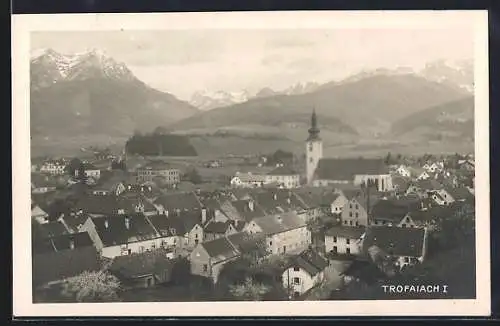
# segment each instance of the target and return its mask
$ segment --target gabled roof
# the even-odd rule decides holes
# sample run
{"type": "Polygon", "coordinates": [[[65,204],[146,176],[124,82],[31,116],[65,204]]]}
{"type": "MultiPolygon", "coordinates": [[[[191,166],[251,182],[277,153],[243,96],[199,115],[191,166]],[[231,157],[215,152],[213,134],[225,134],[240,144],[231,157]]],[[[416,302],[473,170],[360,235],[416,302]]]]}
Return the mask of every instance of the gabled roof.
{"type": "Polygon", "coordinates": [[[142,241],[153,239],[159,237],[156,231],[142,214],[131,214],[125,216],[121,215],[117,215],[97,217],[91,217],[99,237],[105,246],[110,246],[126,244],[126,243],[142,241]],[[129,220],[129,226],[127,229],[126,222],[127,217],[129,220]],[[106,228],[106,220],[108,225],[106,228]]]}
{"type": "Polygon", "coordinates": [[[407,213],[415,211],[420,210],[422,204],[419,199],[408,199],[393,199],[381,200],[376,203],[373,207],[371,213],[373,218],[379,220],[385,220],[390,221],[396,223],[400,222],[407,213]]]}
{"type": "Polygon", "coordinates": [[[410,183],[410,180],[404,177],[398,176],[393,176],[392,179],[392,183],[394,186],[399,188],[399,190],[404,191],[406,191],[410,183]]]}
{"type": "Polygon", "coordinates": [[[47,239],[69,234],[68,230],[65,228],[64,224],[58,221],[49,222],[44,224],[32,223],[32,237],[35,239],[47,239]]]}
{"type": "Polygon", "coordinates": [[[276,214],[298,210],[302,210],[308,208],[305,204],[298,199],[292,191],[285,189],[270,189],[266,191],[255,195],[255,200],[264,211],[268,215],[272,214],[276,214]]]}
{"type": "Polygon", "coordinates": [[[345,180],[352,181],[356,175],[382,175],[389,174],[389,169],[383,159],[360,159],[362,158],[350,159],[322,158],[319,162],[315,174],[317,179],[328,180],[345,180]]]}
{"type": "Polygon", "coordinates": [[[63,218],[63,224],[64,224],[73,232],[78,232],[78,228],[84,224],[87,220],[89,216],[86,214],[73,215],[65,214],[63,218]]]}
{"type": "Polygon", "coordinates": [[[219,222],[211,221],[206,224],[204,228],[204,231],[208,233],[219,234],[224,234],[232,224],[232,222],[228,220],[229,221],[223,222],[219,222]]]}
{"type": "Polygon", "coordinates": [[[233,201],[230,203],[236,210],[240,217],[241,216],[247,222],[257,217],[261,217],[266,215],[264,211],[255,201],[251,200],[239,200],[237,201],[233,201]],[[249,202],[253,202],[253,211],[249,206],[249,202]]]}
{"type": "Polygon", "coordinates": [[[122,197],[117,197],[113,195],[88,195],[81,198],[77,203],[75,208],[80,209],[87,213],[92,214],[101,214],[105,215],[112,214],[117,214],[119,209],[123,209],[126,213],[130,213],[134,212],[134,208],[132,203],[128,200],[122,197]]]}
{"type": "Polygon", "coordinates": [[[419,257],[422,256],[423,252],[425,229],[421,228],[406,228],[377,226],[370,226],[367,230],[364,242],[365,248],[369,248],[372,246],[376,246],[390,255],[399,256],[419,257]]]}
{"type": "Polygon", "coordinates": [[[209,256],[213,259],[215,263],[227,260],[233,258],[237,257],[241,254],[239,252],[231,243],[226,237],[222,237],[214,240],[201,243],[201,246],[205,249],[209,256]]]}
{"type": "Polygon", "coordinates": [[[324,270],[329,264],[329,262],[318,254],[315,250],[306,250],[291,259],[291,263],[289,264],[287,269],[291,267],[295,267],[296,266],[301,268],[308,272],[312,276],[313,276],[324,270]]]}
{"type": "Polygon", "coordinates": [[[312,209],[331,204],[339,195],[331,192],[325,193],[318,193],[311,191],[306,190],[300,191],[298,189],[293,191],[293,192],[296,197],[302,204],[304,208],[312,209]],[[335,199],[332,198],[335,197],[335,199]]]}
{"type": "Polygon", "coordinates": [[[159,204],[163,206],[165,210],[173,211],[174,210],[179,210],[183,211],[188,210],[201,210],[202,205],[196,196],[193,192],[184,192],[180,193],[174,193],[161,196],[157,198],[154,202],[155,204],[159,204]]]}
{"type": "Polygon", "coordinates": [[[246,232],[239,232],[230,235],[226,237],[231,244],[241,253],[246,253],[255,252],[265,255],[265,238],[262,234],[258,233],[254,234],[250,234],[246,232]]]}
{"type": "Polygon", "coordinates": [[[261,229],[263,233],[267,235],[271,235],[284,232],[302,227],[306,227],[306,223],[296,214],[293,212],[289,212],[291,213],[287,213],[276,215],[270,215],[253,219],[253,220],[261,229]]]}
{"type": "Polygon", "coordinates": [[[473,199],[474,197],[470,191],[465,187],[447,187],[445,190],[456,200],[458,201],[465,200],[473,199]]]}
{"type": "Polygon", "coordinates": [[[359,239],[365,232],[365,228],[363,227],[359,227],[339,226],[334,226],[326,231],[325,234],[327,236],[331,236],[342,237],[352,239],[359,239]]]}
{"type": "Polygon", "coordinates": [[[428,190],[428,191],[432,190],[436,190],[441,189],[443,188],[442,184],[437,181],[433,179],[428,179],[426,180],[420,180],[416,182],[416,184],[420,189],[424,190],[428,190]]]}
{"type": "Polygon", "coordinates": [[[159,217],[154,218],[159,227],[168,235],[177,235],[182,236],[189,232],[197,225],[201,225],[201,212],[181,212],[180,215],[177,215],[166,217],[166,223],[159,217]],[[171,231],[174,230],[175,234],[171,231]]]}
{"type": "Polygon", "coordinates": [[[109,270],[120,278],[134,278],[149,275],[154,275],[166,272],[171,272],[175,263],[175,260],[170,259],[166,256],[168,252],[163,248],[158,249],[141,253],[133,253],[129,255],[118,256],[114,258],[109,270]]]}

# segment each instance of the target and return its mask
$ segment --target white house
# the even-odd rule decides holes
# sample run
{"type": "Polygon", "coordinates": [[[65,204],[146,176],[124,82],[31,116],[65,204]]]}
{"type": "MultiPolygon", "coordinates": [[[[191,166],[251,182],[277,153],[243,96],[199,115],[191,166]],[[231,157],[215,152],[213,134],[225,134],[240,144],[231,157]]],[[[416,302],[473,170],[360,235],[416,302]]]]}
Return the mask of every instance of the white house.
{"type": "Polygon", "coordinates": [[[307,248],[311,243],[311,234],[307,227],[306,222],[294,212],[281,214],[264,216],[255,218],[245,226],[244,231],[245,231],[251,234],[262,233],[266,236],[266,249],[269,254],[286,254],[299,252],[307,248]]]}
{"type": "Polygon", "coordinates": [[[403,177],[411,177],[411,172],[408,168],[408,167],[404,165],[400,165],[398,168],[397,166],[396,173],[399,175],[403,177]]]}
{"type": "Polygon", "coordinates": [[[292,169],[288,167],[284,166],[280,166],[267,174],[265,183],[274,183],[282,187],[287,189],[296,188],[300,186],[300,177],[299,173],[292,169]]]}
{"type": "Polygon", "coordinates": [[[33,205],[31,211],[31,218],[40,224],[44,224],[48,223],[49,214],[38,205],[33,205]]]}
{"type": "Polygon", "coordinates": [[[298,297],[321,283],[325,277],[325,270],[329,265],[328,261],[312,250],[307,250],[292,258],[291,262],[283,272],[282,275],[283,288],[288,292],[291,297],[298,297]]]}
{"type": "Polygon", "coordinates": [[[266,184],[271,182],[269,178],[265,175],[258,174],[254,174],[250,172],[246,173],[241,173],[237,172],[235,176],[232,178],[230,182],[231,186],[236,187],[241,187],[250,188],[261,187],[266,184]]]}
{"type": "Polygon", "coordinates": [[[362,235],[366,232],[364,227],[336,226],[331,228],[325,232],[325,251],[332,254],[357,255],[361,252],[361,241],[362,235]]]}
{"type": "Polygon", "coordinates": [[[66,163],[62,160],[49,160],[45,162],[44,162],[40,168],[40,172],[55,175],[61,175],[65,173],[66,163]]]}

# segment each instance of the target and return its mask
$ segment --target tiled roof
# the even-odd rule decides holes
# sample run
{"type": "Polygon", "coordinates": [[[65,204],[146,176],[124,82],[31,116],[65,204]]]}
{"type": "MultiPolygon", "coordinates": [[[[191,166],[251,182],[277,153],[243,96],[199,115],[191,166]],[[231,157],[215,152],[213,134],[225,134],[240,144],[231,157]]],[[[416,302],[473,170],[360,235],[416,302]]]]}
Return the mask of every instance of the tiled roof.
{"type": "Polygon", "coordinates": [[[339,226],[334,226],[326,231],[324,235],[330,236],[334,236],[347,238],[352,239],[359,239],[365,232],[365,228],[363,227],[359,227],[339,226]]]}
{"type": "Polygon", "coordinates": [[[182,236],[193,229],[197,224],[201,226],[201,212],[181,212],[180,215],[170,216],[166,219],[166,224],[158,217],[156,221],[164,232],[170,232],[171,236],[171,230],[175,230],[175,235],[182,236]]]}
{"type": "Polygon", "coordinates": [[[298,199],[292,191],[285,189],[271,189],[264,192],[255,195],[255,199],[258,204],[268,215],[272,214],[276,214],[293,211],[294,210],[302,210],[308,207],[298,199]]]}
{"type": "Polygon", "coordinates": [[[306,250],[297,256],[293,257],[291,263],[289,267],[295,266],[300,267],[308,272],[312,276],[313,276],[324,270],[329,264],[329,262],[318,254],[318,253],[313,250],[306,250]]]}
{"type": "Polygon", "coordinates": [[[130,213],[134,212],[134,208],[131,202],[126,199],[121,197],[117,197],[113,195],[89,195],[80,199],[76,205],[75,209],[80,209],[87,213],[92,214],[117,214],[119,209],[123,209],[126,213],[130,213]]]}
{"type": "Polygon", "coordinates": [[[236,248],[232,245],[226,237],[222,237],[211,241],[204,242],[201,244],[206,251],[212,259],[216,262],[224,261],[233,258],[238,257],[240,254],[236,248]]]}
{"type": "Polygon", "coordinates": [[[400,222],[405,215],[410,212],[420,210],[421,206],[421,201],[417,199],[412,200],[406,199],[389,199],[378,201],[373,207],[371,212],[373,219],[383,220],[387,220],[395,223],[400,222]]]}
{"type": "Polygon", "coordinates": [[[373,226],[368,228],[367,229],[364,244],[365,248],[369,248],[374,245],[390,255],[401,256],[418,257],[422,256],[423,252],[425,229],[421,228],[406,228],[377,226],[373,226]]]}
{"type": "Polygon", "coordinates": [[[406,191],[410,183],[410,179],[409,181],[407,178],[399,176],[395,176],[393,177],[392,178],[392,183],[394,186],[399,188],[399,190],[404,191],[406,191]]]}
{"type": "Polygon", "coordinates": [[[34,253],[32,256],[33,272],[32,276],[34,285],[37,286],[51,281],[62,280],[66,278],[78,275],[85,271],[96,271],[100,269],[99,255],[94,246],[83,246],[72,250],[50,251],[42,253],[34,253]]]}
{"type": "Polygon", "coordinates": [[[140,214],[131,214],[126,216],[120,215],[98,217],[92,217],[92,220],[96,227],[96,230],[101,240],[105,246],[111,246],[152,239],[159,237],[155,230],[146,219],[144,215],[140,214]],[[129,228],[126,227],[126,219],[129,218],[129,228]],[[108,225],[106,228],[106,220],[108,225]]]}
{"type": "Polygon", "coordinates": [[[298,216],[294,212],[276,215],[272,215],[256,218],[252,220],[262,229],[264,234],[269,235],[280,233],[299,228],[306,226],[306,223],[298,216]]]}
{"type": "Polygon", "coordinates": [[[446,190],[453,198],[454,199],[459,201],[462,200],[466,200],[474,198],[474,197],[470,191],[465,187],[450,187],[446,188],[446,190]]]}
{"type": "Polygon", "coordinates": [[[383,159],[346,159],[324,158],[319,161],[315,173],[317,179],[328,180],[347,180],[352,181],[356,175],[374,175],[389,174],[389,167],[385,164],[383,159]]]}
{"type": "Polygon", "coordinates": [[[33,223],[32,226],[32,237],[35,239],[46,239],[60,236],[69,234],[68,230],[65,228],[64,224],[58,221],[54,221],[47,223],[43,224],[33,223]]]}
{"type": "Polygon", "coordinates": [[[185,210],[201,210],[202,205],[196,196],[193,192],[186,192],[184,193],[174,193],[161,196],[157,198],[154,202],[155,204],[159,204],[163,206],[165,210],[173,211],[178,209],[182,211],[185,210]]]}
{"type": "Polygon", "coordinates": [[[86,214],[81,214],[77,215],[66,215],[63,217],[64,223],[72,232],[78,232],[78,228],[86,222],[89,216],[86,214]]]}
{"type": "Polygon", "coordinates": [[[232,221],[220,222],[211,221],[204,227],[204,231],[208,233],[219,234],[224,234],[228,229],[232,223],[230,222],[232,221]]]}
{"type": "Polygon", "coordinates": [[[111,272],[121,278],[134,278],[143,276],[160,274],[166,272],[171,272],[176,261],[168,258],[167,257],[167,251],[163,249],[158,249],[141,253],[135,253],[128,255],[118,256],[114,258],[110,268],[111,272]]]}
{"type": "Polygon", "coordinates": [[[241,217],[247,222],[257,217],[261,217],[266,215],[263,209],[254,201],[253,202],[253,210],[250,209],[249,204],[252,201],[246,200],[240,200],[236,201],[232,201],[230,206],[233,206],[241,217]]]}
{"type": "Polygon", "coordinates": [[[248,253],[256,251],[261,254],[265,255],[265,238],[259,233],[254,234],[250,234],[246,232],[239,232],[230,235],[226,237],[233,246],[238,249],[240,253],[248,253]]]}
{"type": "Polygon", "coordinates": [[[442,184],[441,184],[435,180],[431,179],[426,179],[428,180],[421,180],[416,183],[416,184],[420,189],[424,190],[428,190],[428,191],[432,190],[436,190],[441,189],[443,188],[442,184]]]}
{"type": "MultiPolygon", "coordinates": [[[[178,235],[180,236],[186,232],[177,234],[179,227],[174,227],[172,222],[177,220],[177,218],[173,218],[172,217],[173,221],[168,218],[164,215],[151,215],[153,216],[148,216],[146,217],[151,223],[155,229],[159,232],[162,237],[168,237],[178,235]]],[[[184,228],[181,229],[184,230],[184,228]]]]}

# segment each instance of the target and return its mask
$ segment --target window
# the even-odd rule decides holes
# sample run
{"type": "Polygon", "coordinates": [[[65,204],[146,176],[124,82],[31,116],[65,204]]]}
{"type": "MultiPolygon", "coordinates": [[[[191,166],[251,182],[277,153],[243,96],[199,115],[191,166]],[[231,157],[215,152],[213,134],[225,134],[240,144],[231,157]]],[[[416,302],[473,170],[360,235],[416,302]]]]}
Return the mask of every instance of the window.
{"type": "Polygon", "coordinates": [[[293,280],[293,284],[299,285],[300,283],[300,278],[296,277],[294,277],[293,280]]]}
{"type": "Polygon", "coordinates": [[[350,253],[350,248],[346,248],[346,254],[350,254],[351,252],[350,253]]]}
{"type": "Polygon", "coordinates": [[[283,252],[285,255],[286,251],[286,246],[283,246],[283,252]]]}
{"type": "Polygon", "coordinates": [[[406,224],[404,223],[401,225],[404,229],[406,226],[406,224]]]}
{"type": "Polygon", "coordinates": [[[144,252],[145,249],[144,246],[140,246],[139,251],[140,253],[144,252]]]}
{"type": "Polygon", "coordinates": [[[207,272],[208,270],[208,266],[209,265],[205,264],[203,266],[203,272],[207,272]]]}
{"type": "Polygon", "coordinates": [[[359,214],[357,211],[355,214],[356,219],[357,218],[359,218],[359,214]]]}
{"type": "Polygon", "coordinates": [[[355,206],[356,209],[359,209],[359,205],[357,203],[355,206]]]}
{"type": "Polygon", "coordinates": [[[335,242],[337,242],[337,237],[333,237],[333,242],[337,243],[335,242]]]}
{"type": "Polygon", "coordinates": [[[153,279],[152,278],[148,278],[147,281],[147,287],[151,287],[153,279]]]}
{"type": "MultiPolygon", "coordinates": [[[[359,226],[359,222],[357,220],[355,223],[356,226],[359,226]]],[[[376,224],[376,223],[375,222],[375,224],[376,224]]]]}
{"type": "Polygon", "coordinates": [[[128,253],[130,256],[131,252],[131,249],[128,249],[128,253]]]}
{"type": "Polygon", "coordinates": [[[198,239],[198,234],[195,234],[195,239],[198,239]]]}
{"type": "Polygon", "coordinates": [[[155,249],[156,248],[156,244],[154,243],[152,243],[151,246],[152,249],[155,249]]]}
{"type": "Polygon", "coordinates": [[[309,162],[312,163],[313,162],[313,158],[311,157],[310,156],[309,162]]]}
{"type": "Polygon", "coordinates": [[[337,246],[334,246],[332,251],[334,252],[332,253],[337,253],[338,251],[338,250],[337,246]]]}
{"type": "Polygon", "coordinates": [[[353,225],[353,221],[349,221],[349,225],[352,226],[353,225]]]}
{"type": "Polygon", "coordinates": [[[350,244],[350,239],[346,239],[346,244],[350,244]]]}
{"type": "Polygon", "coordinates": [[[349,212],[349,217],[352,217],[353,216],[352,212],[349,212]]]}
{"type": "Polygon", "coordinates": [[[351,203],[349,207],[351,210],[353,207],[351,203]]]}
{"type": "Polygon", "coordinates": [[[199,241],[198,239],[195,239],[195,245],[198,245],[199,241]]]}
{"type": "Polygon", "coordinates": [[[300,268],[298,267],[294,267],[293,270],[296,271],[300,271],[300,268]]]}
{"type": "Polygon", "coordinates": [[[347,220],[344,220],[344,224],[347,224],[347,220]]]}

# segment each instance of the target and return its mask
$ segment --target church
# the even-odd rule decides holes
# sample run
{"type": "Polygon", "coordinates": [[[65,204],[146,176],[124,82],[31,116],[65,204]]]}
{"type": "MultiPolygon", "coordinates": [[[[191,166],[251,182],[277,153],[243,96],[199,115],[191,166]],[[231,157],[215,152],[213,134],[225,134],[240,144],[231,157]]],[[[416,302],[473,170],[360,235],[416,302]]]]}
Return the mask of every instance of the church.
{"type": "Polygon", "coordinates": [[[343,184],[356,186],[360,186],[369,182],[374,185],[378,191],[384,192],[393,190],[392,180],[389,169],[382,158],[369,159],[359,158],[323,158],[323,145],[322,140],[319,135],[320,131],[317,122],[317,118],[315,110],[313,109],[311,120],[311,126],[308,131],[309,135],[306,141],[306,176],[308,185],[317,187],[324,186],[333,186],[343,184]]]}

